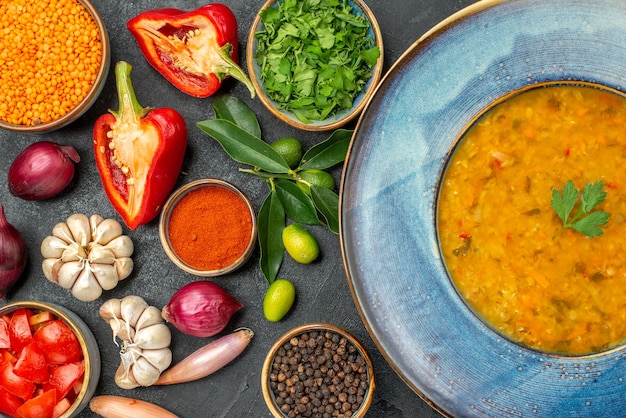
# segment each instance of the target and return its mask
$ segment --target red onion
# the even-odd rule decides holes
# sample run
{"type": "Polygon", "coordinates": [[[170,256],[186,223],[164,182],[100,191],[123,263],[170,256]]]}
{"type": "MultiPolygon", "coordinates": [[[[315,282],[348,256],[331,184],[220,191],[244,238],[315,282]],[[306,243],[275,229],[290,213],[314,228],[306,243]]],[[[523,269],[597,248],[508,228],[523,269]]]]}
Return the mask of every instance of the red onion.
{"type": "Polygon", "coordinates": [[[7,221],[4,211],[4,207],[0,205],[0,299],[4,299],[8,291],[13,287],[20,277],[26,265],[27,257],[26,245],[23,238],[17,229],[7,221]]]}
{"type": "Polygon", "coordinates": [[[80,156],[72,146],[65,146],[47,141],[41,141],[32,144],[23,150],[16,158],[11,165],[8,173],[9,191],[14,195],[25,200],[42,200],[50,198],[58,194],[69,185],[74,176],[75,168],[74,164],[80,162],[80,156]]]}
{"type": "Polygon", "coordinates": [[[242,308],[242,304],[217,285],[209,281],[202,280],[187,284],[178,290],[172,297],[170,301],[162,310],[162,317],[183,333],[198,337],[205,337],[212,336],[223,330],[233,314],[242,308]]]}

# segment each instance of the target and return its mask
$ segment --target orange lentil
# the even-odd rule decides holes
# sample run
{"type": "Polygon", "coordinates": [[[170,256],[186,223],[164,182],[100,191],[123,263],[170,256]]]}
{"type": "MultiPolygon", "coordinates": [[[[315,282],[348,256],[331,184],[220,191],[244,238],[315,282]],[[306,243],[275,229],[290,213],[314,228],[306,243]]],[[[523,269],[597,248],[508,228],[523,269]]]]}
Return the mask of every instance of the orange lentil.
{"type": "Polygon", "coordinates": [[[31,126],[56,120],[69,112],[83,100],[92,88],[102,60],[102,40],[96,23],[85,7],[76,0],[0,0],[0,88],[1,94],[0,120],[11,124],[31,126]]]}

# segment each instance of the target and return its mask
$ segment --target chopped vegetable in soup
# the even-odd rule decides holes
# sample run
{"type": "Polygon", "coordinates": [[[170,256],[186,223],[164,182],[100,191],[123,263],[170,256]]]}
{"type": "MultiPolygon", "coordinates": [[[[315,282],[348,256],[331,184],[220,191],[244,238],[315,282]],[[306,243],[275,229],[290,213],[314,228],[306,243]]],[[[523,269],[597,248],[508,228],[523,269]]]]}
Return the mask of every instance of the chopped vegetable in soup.
{"type": "MultiPolygon", "coordinates": [[[[589,86],[571,85],[549,85],[522,92],[499,103],[484,114],[465,134],[451,158],[442,181],[438,206],[438,225],[441,250],[451,278],[462,297],[485,322],[505,336],[524,345],[547,352],[566,354],[588,354],[612,348],[626,341],[626,186],[626,99],[617,93],[589,86]],[[571,181],[566,190],[575,191],[582,200],[585,187],[597,186],[593,193],[602,193],[604,200],[598,199],[589,219],[603,216],[594,236],[588,236],[573,228],[563,228],[564,222],[551,205],[554,190],[560,191],[571,181]]],[[[572,220],[582,203],[573,196],[572,202],[578,202],[571,212],[572,220]]]]}

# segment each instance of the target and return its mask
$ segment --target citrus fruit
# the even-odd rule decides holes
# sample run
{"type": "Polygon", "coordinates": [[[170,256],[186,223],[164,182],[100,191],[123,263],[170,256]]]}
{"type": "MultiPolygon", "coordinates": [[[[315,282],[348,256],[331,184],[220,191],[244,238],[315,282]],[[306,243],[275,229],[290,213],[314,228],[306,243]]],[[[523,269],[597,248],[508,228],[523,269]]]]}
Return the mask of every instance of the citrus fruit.
{"type": "Polygon", "coordinates": [[[288,313],[292,306],[295,299],[295,286],[289,280],[283,279],[276,279],[269,287],[264,297],[263,304],[263,310],[265,318],[269,321],[274,322],[278,322],[288,313]]]}
{"type": "Polygon", "coordinates": [[[305,228],[298,224],[291,224],[283,229],[282,236],[283,243],[285,248],[288,253],[296,262],[304,264],[309,264],[317,258],[319,254],[319,246],[317,241],[313,235],[305,228]]]}
{"type": "MultiPolygon", "coordinates": [[[[309,170],[304,170],[299,173],[298,174],[302,180],[304,180],[314,186],[324,188],[331,190],[335,190],[335,180],[333,176],[329,173],[322,170],[313,169],[309,170]]],[[[310,194],[310,186],[300,181],[296,183],[305,193],[310,194]]]]}
{"type": "Polygon", "coordinates": [[[286,137],[277,140],[270,145],[279,155],[281,155],[288,164],[291,169],[296,168],[300,162],[303,155],[302,145],[298,139],[290,137],[286,137]]]}

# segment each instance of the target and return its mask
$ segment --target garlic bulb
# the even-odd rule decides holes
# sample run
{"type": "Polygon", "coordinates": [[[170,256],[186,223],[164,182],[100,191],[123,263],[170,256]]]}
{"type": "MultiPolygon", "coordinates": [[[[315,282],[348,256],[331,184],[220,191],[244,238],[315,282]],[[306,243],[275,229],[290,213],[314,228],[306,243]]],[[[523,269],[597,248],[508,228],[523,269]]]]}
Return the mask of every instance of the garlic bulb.
{"type": "Polygon", "coordinates": [[[170,347],[171,333],[161,316],[158,308],[148,305],[146,301],[140,297],[131,295],[120,299],[109,299],[99,308],[100,317],[107,322],[113,331],[113,340],[120,348],[121,363],[115,375],[115,382],[121,389],[131,389],[141,386],[151,386],[157,381],[162,372],[170,366],[172,359],[170,347]],[[121,339],[121,345],[116,341],[121,339]]]}
{"type": "Polygon", "coordinates": [[[73,214],[65,222],[59,223],[53,228],[52,235],[45,238],[41,245],[41,252],[44,258],[42,266],[45,277],[49,280],[67,289],[71,289],[73,296],[82,301],[92,301],[101,296],[103,290],[109,290],[114,288],[120,280],[127,278],[131,273],[134,265],[130,257],[135,249],[130,238],[122,233],[122,225],[114,219],[105,219],[99,215],[93,215],[89,218],[83,214],[73,214]]]}

